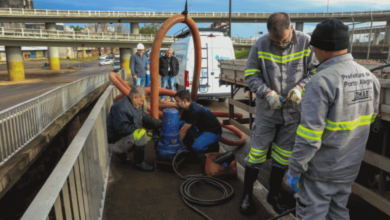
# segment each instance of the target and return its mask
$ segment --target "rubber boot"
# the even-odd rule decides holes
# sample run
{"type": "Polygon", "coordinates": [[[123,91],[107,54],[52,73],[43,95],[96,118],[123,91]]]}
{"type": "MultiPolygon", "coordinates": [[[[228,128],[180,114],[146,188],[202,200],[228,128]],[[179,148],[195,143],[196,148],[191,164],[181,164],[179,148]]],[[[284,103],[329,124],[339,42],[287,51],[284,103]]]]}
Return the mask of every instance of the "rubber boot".
{"type": "Polygon", "coordinates": [[[145,171],[150,172],[154,170],[155,169],[151,166],[147,165],[144,161],[145,150],[145,146],[136,146],[133,154],[135,163],[135,168],[141,170],[141,171],[145,171]]]}
{"type": "Polygon", "coordinates": [[[271,204],[272,205],[275,212],[279,214],[283,213],[283,212],[287,211],[285,207],[282,205],[281,200],[279,196],[279,194],[281,191],[281,186],[283,178],[286,170],[272,165],[270,177],[270,181],[269,186],[270,184],[269,192],[267,196],[267,202],[271,204]]]}
{"type": "Polygon", "coordinates": [[[253,196],[253,185],[256,180],[258,176],[259,170],[246,166],[245,170],[244,183],[244,190],[242,199],[240,203],[240,212],[245,215],[253,215],[256,213],[256,209],[252,198],[253,196]]]}

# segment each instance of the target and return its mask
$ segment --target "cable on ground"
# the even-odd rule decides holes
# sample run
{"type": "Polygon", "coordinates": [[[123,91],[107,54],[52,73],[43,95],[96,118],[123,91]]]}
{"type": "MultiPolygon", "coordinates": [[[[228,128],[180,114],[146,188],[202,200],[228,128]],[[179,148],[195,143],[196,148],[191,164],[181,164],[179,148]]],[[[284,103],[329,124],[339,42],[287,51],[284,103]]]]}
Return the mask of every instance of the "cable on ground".
{"type": "Polygon", "coordinates": [[[181,178],[185,180],[181,186],[180,191],[183,202],[189,207],[196,212],[205,218],[211,220],[211,218],[190,204],[194,204],[206,206],[210,206],[222,204],[226,202],[234,196],[234,190],[232,186],[223,180],[212,177],[204,176],[186,177],[181,175],[176,169],[175,163],[176,159],[180,154],[184,153],[188,153],[190,151],[185,150],[176,154],[172,162],[173,169],[177,175],[181,178]],[[219,189],[223,194],[222,198],[211,200],[205,200],[196,198],[192,196],[190,192],[191,186],[199,182],[204,182],[209,184],[219,189]]]}

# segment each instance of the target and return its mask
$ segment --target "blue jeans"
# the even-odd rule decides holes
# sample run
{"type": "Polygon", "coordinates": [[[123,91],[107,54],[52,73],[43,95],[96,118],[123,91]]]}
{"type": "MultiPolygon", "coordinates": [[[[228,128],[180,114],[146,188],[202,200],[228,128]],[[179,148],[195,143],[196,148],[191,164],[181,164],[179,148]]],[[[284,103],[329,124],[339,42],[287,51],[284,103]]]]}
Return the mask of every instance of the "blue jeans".
{"type": "Polygon", "coordinates": [[[137,80],[136,78],[135,83],[136,87],[137,85],[141,85],[143,88],[145,85],[145,77],[137,77],[137,80]]]}
{"type": "MultiPolygon", "coordinates": [[[[166,88],[168,84],[168,88],[172,90],[174,90],[174,88],[175,76],[170,76],[169,75],[161,77],[161,88],[166,88]]],[[[164,96],[160,97],[163,99],[166,97],[164,96]]]]}
{"type": "MultiPolygon", "coordinates": [[[[198,154],[204,153],[213,152],[211,148],[221,140],[221,134],[217,134],[210,132],[205,132],[199,133],[199,130],[195,127],[197,126],[191,126],[183,140],[184,144],[188,147],[190,151],[193,151],[198,154]],[[211,151],[208,150],[210,149],[211,151]]],[[[179,129],[180,129],[184,126],[185,122],[186,121],[180,121],[179,124],[179,129]]]]}

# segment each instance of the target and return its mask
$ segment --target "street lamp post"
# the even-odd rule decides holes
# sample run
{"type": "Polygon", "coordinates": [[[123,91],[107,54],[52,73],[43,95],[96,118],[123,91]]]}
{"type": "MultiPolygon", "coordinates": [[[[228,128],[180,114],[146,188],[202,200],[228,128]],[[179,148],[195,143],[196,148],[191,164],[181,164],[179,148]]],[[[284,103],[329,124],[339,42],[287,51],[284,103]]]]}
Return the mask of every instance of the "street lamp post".
{"type": "Polygon", "coordinates": [[[232,29],[231,14],[231,1],[233,0],[229,0],[229,36],[231,39],[232,29]]]}
{"type": "Polygon", "coordinates": [[[329,0],[328,0],[327,7],[327,12],[328,14],[329,4],[329,0]]]}

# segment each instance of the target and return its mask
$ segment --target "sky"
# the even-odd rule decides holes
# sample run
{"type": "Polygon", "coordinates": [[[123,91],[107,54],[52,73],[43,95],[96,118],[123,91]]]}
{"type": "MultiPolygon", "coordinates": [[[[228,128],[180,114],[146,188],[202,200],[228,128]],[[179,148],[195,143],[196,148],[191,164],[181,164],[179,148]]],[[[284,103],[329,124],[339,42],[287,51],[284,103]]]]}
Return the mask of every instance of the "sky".
{"type": "MultiPolygon", "coordinates": [[[[367,11],[390,10],[390,0],[297,0],[232,0],[232,12],[251,13],[260,13],[265,12],[269,13],[282,11],[287,13],[306,12],[336,12],[367,11]]],[[[118,11],[134,11],[169,12],[180,12],[184,10],[185,0],[146,0],[142,1],[136,0],[33,0],[36,9],[76,10],[118,11]]],[[[229,12],[229,0],[188,0],[188,10],[194,12],[229,12]]],[[[256,31],[262,31],[264,35],[267,32],[265,23],[233,23],[232,28],[232,37],[242,37],[247,38],[252,36],[256,36],[256,31]]],[[[176,24],[167,34],[172,35],[186,26],[183,24],[176,24]]],[[[304,23],[304,32],[311,32],[315,27],[316,23],[304,23]]],[[[197,27],[203,27],[211,23],[199,23],[197,27]]],[[[366,23],[358,26],[366,26],[370,24],[366,23]]],[[[373,25],[381,25],[386,23],[378,23],[373,25]]]]}

